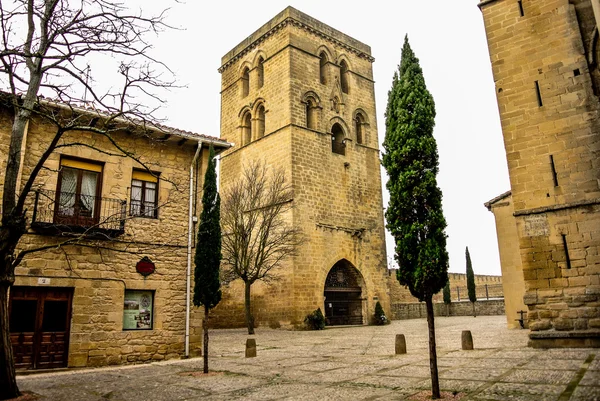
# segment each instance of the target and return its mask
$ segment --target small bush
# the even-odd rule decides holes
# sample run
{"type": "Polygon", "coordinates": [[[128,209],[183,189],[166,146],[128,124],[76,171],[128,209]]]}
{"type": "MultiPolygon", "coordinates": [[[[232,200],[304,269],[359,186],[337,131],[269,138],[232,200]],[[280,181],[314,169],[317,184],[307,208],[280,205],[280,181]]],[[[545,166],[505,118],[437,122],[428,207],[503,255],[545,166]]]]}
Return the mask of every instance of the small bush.
{"type": "Polygon", "coordinates": [[[306,316],[304,321],[307,327],[311,330],[323,330],[325,327],[325,318],[320,308],[314,311],[306,316]]]}
{"type": "Polygon", "coordinates": [[[374,323],[377,325],[384,325],[388,323],[389,323],[389,321],[385,314],[383,309],[379,301],[376,304],[375,308],[374,317],[374,323]]]}

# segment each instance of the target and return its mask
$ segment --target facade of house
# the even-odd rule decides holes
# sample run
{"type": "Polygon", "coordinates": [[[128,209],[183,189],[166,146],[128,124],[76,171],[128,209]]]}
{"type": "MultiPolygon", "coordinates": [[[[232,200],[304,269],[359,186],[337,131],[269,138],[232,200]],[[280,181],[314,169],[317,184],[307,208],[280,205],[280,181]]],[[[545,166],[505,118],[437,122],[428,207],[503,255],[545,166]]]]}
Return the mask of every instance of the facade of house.
{"type": "MultiPolygon", "coordinates": [[[[500,243],[514,243],[506,250],[518,247],[524,283],[523,303],[527,306],[531,347],[600,346],[600,103],[598,97],[600,93],[600,44],[598,30],[600,19],[600,3],[596,0],[484,0],[479,3],[485,25],[510,177],[510,205],[515,228],[501,232],[515,239],[500,239],[500,243]]],[[[498,219],[499,205],[490,204],[498,219]]],[[[516,270],[520,269],[518,261],[510,261],[516,270]]]]}
{"type": "MultiPolygon", "coordinates": [[[[219,153],[231,145],[224,140],[158,126],[139,132],[134,125],[121,122],[122,129],[111,129],[110,137],[88,131],[67,131],[37,176],[27,207],[28,230],[19,244],[19,250],[52,245],[49,249],[28,254],[16,269],[16,281],[10,291],[10,329],[16,367],[24,369],[113,365],[176,358],[201,353],[201,314],[189,305],[190,256],[195,246],[195,221],[200,214],[202,185],[210,143],[219,153]],[[133,157],[124,157],[114,143],[133,157]]],[[[57,130],[51,122],[35,117],[29,122],[22,150],[21,186],[57,130]]],[[[11,108],[3,107],[0,116],[0,167],[4,172],[12,120],[11,108]]],[[[65,118],[79,118],[92,126],[105,117],[87,109],[70,108],[47,103],[65,118]]]]}
{"type": "MultiPolygon", "coordinates": [[[[278,280],[269,286],[257,281],[252,288],[253,310],[257,324],[299,326],[307,314],[320,307],[330,324],[368,324],[378,300],[387,311],[389,306],[378,139],[375,111],[374,85],[370,47],[289,6],[221,58],[221,137],[231,139],[237,145],[222,155],[221,162],[221,189],[226,193],[228,184],[237,179],[244,167],[254,160],[261,160],[269,166],[282,168],[293,189],[293,208],[286,217],[291,224],[301,229],[305,240],[294,257],[287,260],[276,273],[278,280]]],[[[221,326],[243,326],[243,281],[235,280],[224,291],[224,298],[214,312],[215,324],[221,326]]]]}

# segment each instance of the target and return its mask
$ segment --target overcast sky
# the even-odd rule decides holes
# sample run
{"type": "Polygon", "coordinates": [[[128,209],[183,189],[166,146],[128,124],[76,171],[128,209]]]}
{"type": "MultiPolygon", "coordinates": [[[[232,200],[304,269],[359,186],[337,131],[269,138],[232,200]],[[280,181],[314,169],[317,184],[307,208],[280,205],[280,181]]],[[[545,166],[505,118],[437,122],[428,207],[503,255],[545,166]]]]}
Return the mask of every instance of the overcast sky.
{"type": "MultiPolygon", "coordinates": [[[[219,137],[220,111],[220,75],[217,70],[222,56],[289,5],[370,46],[372,50],[380,144],[385,136],[384,112],[393,75],[400,61],[403,38],[408,33],[410,43],[420,61],[428,88],[434,97],[437,114],[434,134],[438,144],[440,167],[438,183],[443,193],[443,206],[446,219],[451,272],[465,272],[465,246],[469,247],[475,273],[500,275],[500,268],[494,219],[483,203],[510,189],[507,168],[483,22],[476,0],[449,1],[445,0],[417,1],[280,1],[256,2],[223,0],[207,3],[188,0],[187,4],[176,4],[169,12],[168,22],[182,30],[163,33],[155,42],[154,53],[174,71],[180,83],[188,86],[184,89],[172,91],[167,100],[169,105],[163,111],[169,126],[219,137]]],[[[393,245],[388,235],[387,241],[388,257],[393,256],[393,245]]],[[[388,205],[384,192],[384,208],[388,205]]]]}

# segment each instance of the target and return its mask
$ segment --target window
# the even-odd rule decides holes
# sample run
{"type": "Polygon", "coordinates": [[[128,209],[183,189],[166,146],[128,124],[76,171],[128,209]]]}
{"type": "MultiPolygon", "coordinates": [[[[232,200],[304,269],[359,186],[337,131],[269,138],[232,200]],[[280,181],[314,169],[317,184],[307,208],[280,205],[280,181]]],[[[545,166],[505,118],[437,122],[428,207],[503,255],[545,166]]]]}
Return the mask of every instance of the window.
{"type": "Polygon", "coordinates": [[[62,224],[86,226],[90,226],[98,223],[101,197],[99,198],[101,181],[102,165],[78,159],[66,159],[61,159],[61,165],[58,179],[55,215],[55,223],[62,224]]]}
{"type": "Polygon", "coordinates": [[[258,61],[257,70],[257,88],[262,88],[264,84],[264,60],[261,56],[258,61]]]}
{"type": "Polygon", "coordinates": [[[126,290],[124,298],[123,321],[123,330],[151,330],[153,327],[153,307],[154,291],[126,290]]]}
{"type": "Polygon", "coordinates": [[[358,144],[363,144],[364,138],[363,125],[364,127],[364,118],[361,113],[357,113],[355,118],[356,140],[358,144]]]}
{"type": "Polygon", "coordinates": [[[242,85],[242,97],[246,97],[249,93],[249,69],[247,66],[243,71],[241,79],[242,85]]]}
{"type": "Polygon", "coordinates": [[[321,52],[320,56],[320,83],[322,84],[326,84],[326,68],[328,61],[327,56],[325,52],[321,52]]]}
{"type": "Polygon", "coordinates": [[[307,128],[315,130],[317,127],[317,115],[316,117],[317,110],[316,101],[312,98],[308,98],[306,102],[306,126],[307,128]]]}
{"type": "Polygon", "coordinates": [[[331,133],[332,133],[332,152],[341,155],[345,155],[345,144],[344,133],[342,127],[337,123],[333,125],[331,133]]]}
{"type": "Polygon", "coordinates": [[[131,216],[157,218],[158,216],[158,181],[157,174],[139,170],[134,170],[132,174],[130,210],[131,216]]]}
{"type": "Polygon", "coordinates": [[[349,72],[348,71],[348,66],[345,60],[342,60],[340,64],[340,83],[342,92],[347,94],[349,93],[348,76],[349,72]]]}
{"type": "Polygon", "coordinates": [[[252,138],[251,125],[251,113],[247,111],[243,118],[242,123],[242,137],[241,142],[242,140],[242,145],[246,145],[250,143],[252,138]]]}
{"type": "Polygon", "coordinates": [[[257,139],[263,137],[265,133],[265,110],[264,105],[261,104],[258,108],[257,111],[257,118],[256,123],[257,133],[256,137],[257,139]]]}

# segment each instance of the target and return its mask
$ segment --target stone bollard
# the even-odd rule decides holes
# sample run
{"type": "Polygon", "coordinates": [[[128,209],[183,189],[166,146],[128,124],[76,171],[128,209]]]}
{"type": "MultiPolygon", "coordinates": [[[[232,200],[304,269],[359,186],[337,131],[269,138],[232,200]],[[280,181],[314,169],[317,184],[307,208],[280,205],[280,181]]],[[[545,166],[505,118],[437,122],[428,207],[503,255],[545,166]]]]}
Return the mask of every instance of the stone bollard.
{"type": "Polygon", "coordinates": [[[397,334],[395,340],[395,354],[406,354],[406,345],[405,336],[402,334],[397,334]]]}
{"type": "Polygon", "coordinates": [[[257,356],[256,346],[256,342],[255,339],[248,338],[246,342],[246,346],[245,355],[246,358],[255,357],[257,356]]]}
{"type": "Polygon", "coordinates": [[[469,330],[464,330],[466,331],[462,331],[461,342],[462,340],[462,349],[465,350],[473,350],[473,341],[471,333],[469,330]]]}

